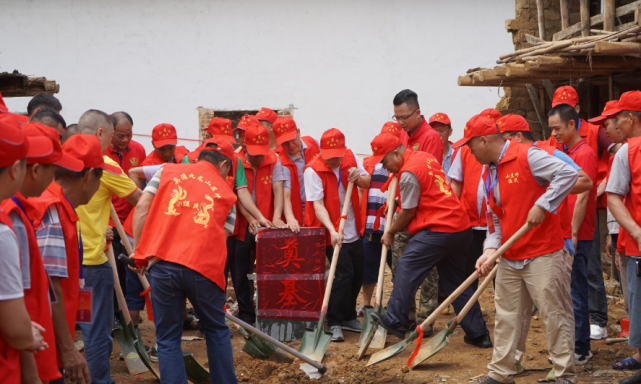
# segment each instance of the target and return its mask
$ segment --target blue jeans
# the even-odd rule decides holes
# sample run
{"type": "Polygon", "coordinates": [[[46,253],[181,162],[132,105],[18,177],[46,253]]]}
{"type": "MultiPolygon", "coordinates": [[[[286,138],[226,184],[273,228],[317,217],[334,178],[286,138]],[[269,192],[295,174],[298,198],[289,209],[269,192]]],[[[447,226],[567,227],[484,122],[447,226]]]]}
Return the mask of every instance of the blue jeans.
{"type": "Polygon", "coordinates": [[[597,223],[593,242],[589,253],[587,267],[589,290],[588,288],[589,304],[589,312],[591,320],[591,324],[594,324],[604,328],[607,324],[608,318],[608,307],[602,268],[599,235],[598,216],[597,223]]]}
{"type": "Polygon", "coordinates": [[[126,267],[126,284],[127,288],[126,297],[126,303],[129,310],[136,310],[140,311],[144,310],[145,306],[145,298],[140,296],[144,289],[140,280],[137,274],[126,267]]]}
{"type": "Polygon", "coordinates": [[[149,270],[158,348],[159,366],[162,383],[178,384],[182,383],[187,384],[187,379],[181,347],[182,325],[182,309],[185,295],[193,305],[205,333],[211,383],[237,383],[233,362],[233,355],[229,328],[225,323],[224,310],[225,292],[213,282],[194,270],[172,262],[159,261],[149,270]]]}
{"type": "Polygon", "coordinates": [[[641,258],[635,257],[628,257],[627,270],[628,300],[628,308],[630,323],[630,334],[628,342],[628,346],[635,348],[641,348],[641,328],[637,325],[641,323],[641,277],[637,276],[637,262],[641,262],[641,258]]]}
{"type": "Polygon", "coordinates": [[[114,322],[113,302],[114,290],[114,281],[112,268],[107,261],[101,265],[84,265],[83,270],[86,287],[92,287],[92,324],[79,324],[82,332],[85,352],[85,357],[89,370],[92,384],[110,384],[114,383],[110,376],[110,358],[113,348],[111,334],[114,322]]]}
{"type": "MultiPolygon", "coordinates": [[[[362,239],[365,256],[363,279],[363,285],[374,284],[378,283],[378,276],[380,265],[380,260],[382,253],[382,245],[381,240],[383,233],[379,231],[374,232],[370,230],[363,235],[362,239]]],[[[391,269],[392,263],[392,253],[387,251],[386,263],[391,269]]]]}
{"type": "Polygon", "coordinates": [[[573,303],[574,316],[575,320],[575,353],[582,355],[588,355],[591,349],[590,344],[590,325],[588,299],[588,270],[587,272],[588,256],[593,241],[581,240],[577,242],[576,252],[574,256],[571,275],[571,295],[573,303]]]}

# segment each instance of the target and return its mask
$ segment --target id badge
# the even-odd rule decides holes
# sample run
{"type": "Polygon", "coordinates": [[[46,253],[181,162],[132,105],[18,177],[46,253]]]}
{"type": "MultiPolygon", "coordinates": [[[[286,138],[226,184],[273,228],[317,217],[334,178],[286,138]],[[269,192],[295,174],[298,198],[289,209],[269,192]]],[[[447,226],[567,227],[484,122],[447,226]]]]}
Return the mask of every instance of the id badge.
{"type": "Polygon", "coordinates": [[[86,287],[79,290],[78,305],[76,320],[77,324],[78,323],[92,324],[92,287],[86,287]]]}
{"type": "Polygon", "coordinates": [[[485,214],[486,216],[486,220],[489,233],[492,234],[495,232],[495,227],[494,222],[493,215],[489,207],[485,214]]]}

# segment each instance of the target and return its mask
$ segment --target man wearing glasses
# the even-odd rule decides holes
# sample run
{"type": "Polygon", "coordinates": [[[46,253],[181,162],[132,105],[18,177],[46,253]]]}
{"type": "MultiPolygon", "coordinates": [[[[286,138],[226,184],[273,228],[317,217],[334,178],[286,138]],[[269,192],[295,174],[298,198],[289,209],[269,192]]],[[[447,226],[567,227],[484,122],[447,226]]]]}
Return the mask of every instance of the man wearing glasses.
{"type": "Polygon", "coordinates": [[[405,146],[413,151],[421,151],[429,153],[436,157],[442,163],[443,144],[439,134],[430,126],[422,114],[419,106],[417,94],[407,88],[399,93],[393,98],[394,112],[393,120],[397,121],[405,133],[401,133],[401,140],[405,146]]]}

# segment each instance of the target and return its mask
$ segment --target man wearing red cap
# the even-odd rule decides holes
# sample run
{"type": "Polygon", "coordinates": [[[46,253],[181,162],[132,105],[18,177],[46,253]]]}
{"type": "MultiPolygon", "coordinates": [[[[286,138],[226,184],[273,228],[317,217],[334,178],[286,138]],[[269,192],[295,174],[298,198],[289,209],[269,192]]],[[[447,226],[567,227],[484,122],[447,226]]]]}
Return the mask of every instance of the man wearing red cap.
{"type": "Polygon", "coordinates": [[[273,130],[276,138],[277,144],[283,148],[279,155],[282,166],[284,178],[284,214],[288,227],[292,229],[295,233],[298,233],[304,217],[306,197],[304,181],[304,166],[316,156],[320,153],[319,144],[317,140],[310,136],[301,136],[294,120],[289,117],[278,117],[273,124],[273,130]]]}
{"type": "Polygon", "coordinates": [[[520,326],[523,322],[520,303],[524,301],[524,296],[530,296],[538,308],[547,333],[548,349],[554,363],[557,382],[565,384],[576,381],[573,351],[573,326],[568,320],[573,308],[570,293],[570,255],[565,249],[558,215],[554,214],[563,200],[572,190],[578,177],[577,172],[570,166],[539,148],[520,144],[513,140],[504,141],[497,125],[493,120],[481,115],[473,117],[465,126],[463,143],[467,145],[479,163],[488,165],[483,172],[485,195],[492,217],[488,222],[488,232],[483,255],[476,261],[480,275],[486,276],[494,266],[486,263],[487,259],[506,241],[526,223],[535,228],[525,234],[503,254],[496,278],[496,321],[494,338],[495,346],[489,374],[477,382],[482,384],[513,383],[513,377],[517,371],[515,351],[519,342],[520,326]]]}
{"type": "Polygon", "coordinates": [[[238,142],[241,146],[243,151],[246,151],[245,140],[245,132],[248,126],[253,122],[260,122],[255,116],[251,115],[244,115],[240,120],[237,125],[237,127],[233,129],[233,132],[238,132],[238,142]]]}
{"type": "MultiPolygon", "coordinates": [[[[92,287],[92,324],[80,324],[85,346],[85,356],[93,383],[111,383],[109,357],[112,351],[113,343],[110,335],[114,320],[114,280],[111,267],[105,254],[112,196],[124,198],[135,207],[142,192],[136,186],[126,175],[114,160],[103,155],[104,165],[99,189],[88,203],[75,209],[79,219],[83,245],[83,273],[86,287],[92,287]]],[[[89,110],[80,117],[78,124],[80,133],[96,136],[100,143],[101,153],[104,153],[112,142],[113,128],[113,119],[103,111],[89,110]]]]}
{"type": "MultiPolygon", "coordinates": [[[[390,333],[402,339],[406,337],[404,333],[414,331],[408,321],[408,316],[418,288],[434,267],[439,266],[439,282],[444,292],[449,296],[464,280],[464,258],[471,236],[470,223],[459,201],[453,193],[438,161],[433,155],[423,152],[414,152],[406,149],[398,138],[388,134],[379,134],[371,143],[373,154],[373,160],[378,160],[387,171],[396,174],[399,179],[400,203],[401,210],[391,227],[384,234],[381,241],[388,249],[392,246],[394,235],[405,228],[412,236],[402,256],[398,259],[394,287],[387,304],[387,315],[372,314],[390,333]]],[[[476,302],[467,316],[463,318],[461,324],[466,334],[464,341],[482,348],[493,346],[478,304],[476,302]]],[[[468,288],[453,302],[456,312],[460,311],[473,294],[472,288],[468,288]]]]}
{"type": "MultiPolygon", "coordinates": [[[[269,149],[269,142],[267,130],[260,124],[254,121],[247,126],[245,138],[246,150],[241,152],[239,156],[247,178],[248,191],[251,195],[262,217],[269,218],[275,227],[285,227],[281,219],[283,210],[283,184],[284,180],[281,162],[273,151],[269,149]]],[[[255,310],[252,304],[250,286],[247,274],[251,272],[251,254],[255,247],[255,240],[260,224],[256,217],[244,208],[241,215],[238,219],[238,232],[235,236],[236,241],[234,261],[230,261],[230,267],[234,289],[239,304],[239,318],[250,324],[255,323],[255,310]]]]}
{"type": "MultiPolygon", "coordinates": [[[[25,290],[25,300],[31,319],[41,325],[48,330],[53,330],[53,325],[49,299],[49,281],[38,246],[38,242],[31,219],[33,207],[27,198],[40,196],[51,182],[58,167],[62,167],[72,171],[78,171],[82,169],[82,162],[62,152],[57,132],[39,123],[28,123],[21,125],[26,135],[38,137],[44,139],[48,148],[38,155],[32,156],[27,155],[27,172],[18,192],[9,200],[2,202],[2,208],[12,220],[12,225],[19,241],[23,276],[23,286],[25,290]]],[[[53,381],[61,377],[56,360],[56,339],[53,331],[44,334],[45,340],[51,348],[44,352],[35,355],[26,351],[20,352],[22,379],[27,382],[31,380],[53,381]]]]}
{"type": "MultiPolygon", "coordinates": [[[[0,254],[0,313],[7,315],[0,317],[0,382],[11,384],[21,383],[20,360],[20,351],[24,350],[33,352],[44,351],[49,347],[40,333],[51,332],[51,328],[47,329],[32,321],[27,310],[21,265],[21,250],[16,235],[12,230],[12,220],[0,206],[0,245],[3,250],[0,254]]],[[[20,190],[26,174],[26,158],[42,156],[44,152],[51,152],[53,147],[49,140],[43,137],[27,137],[13,117],[9,119],[0,114],[0,202],[5,202],[20,190]]],[[[35,369],[36,382],[40,380],[35,369]]]]}
{"type": "Polygon", "coordinates": [[[426,119],[422,116],[416,93],[408,89],[398,93],[393,99],[394,111],[393,119],[398,122],[405,132],[401,134],[401,140],[407,147],[413,151],[421,151],[430,153],[441,163],[443,148],[443,144],[439,135],[428,123],[426,119]]]}
{"type": "Polygon", "coordinates": [[[135,242],[135,264],[149,272],[154,309],[160,373],[164,383],[187,383],[187,378],[181,352],[181,310],[185,296],[189,299],[198,314],[205,333],[211,381],[219,383],[236,383],[229,327],[225,325],[224,310],[226,278],[224,272],[226,260],[225,247],[226,238],[233,232],[236,216],[234,206],[236,197],[225,181],[232,167],[233,147],[228,142],[222,141],[205,146],[199,155],[198,162],[194,164],[168,164],[156,173],[147,186],[134,213],[133,229],[135,242]]]}
{"type": "Polygon", "coordinates": [[[307,203],[304,221],[304,227],[325,227],[327,231],[327,244],[326,253],[330,263],[333,256],[333,247],[341,246],[327,313],[329,331],[333,334],[332,341],[344,341],[342,329],[361,332],[361,324],[356,318],[356,301],[362,285],[364,262],[364,252],[360,236],[363,232],[359,202],[358,188],[353,188],[351,196],[345,196],[349,182],[354,182],[355,187],[368,188],[370,184],[370,176],[352,150],[347,150],[343,133],[333,127],[322,134],[319,154],[305,166],[304,179],[307,203]],[[343,204],[346,197],[350,202],[343,234],[338,232],[343,204]]]}
{"type": "MultiPolygon", "coordinates": [[[[429,124],[440,136],[443,144],[442,165],[445,174],[447,175],[451,166],[453,158],[455,155],[456,150],[449,141],[449,138],[453,132],[448,115],[441,113],[437,113],[429,118],[429,124]]],[[[450,181],[449,176],[447,181],[450,181]]]]}
{"type": "Polygon", "coordinates": [[[268,108],[263,107],[256,115],[256,117],[262,126],[263,125],[266,129],[269,136],[269,150],[276,150],[277,154],[281,152],[277,147],[278,146],[276,137],[272,127],[278,117],[276,112],[268,108]]]}
{"type": "Polygon", "coordinates": [[[177,146],[177,135],[175,127],[171,124],[163,123],[154,127],[152,131],[152,144],[154,149],[144,160],[140,165],[156,165],[164,163],[180,163],[189,151],[183,146],[177,146]]]}
{"type": "MultiPolygon", "coordinates": [[[[641,191],[638,184],[641,179],[641,162],[639,158],[641,138],[641,91],[631,91],[623,94],[614,108],[607,112],[607,117],[616,119],[617,127],[623,139],[628,141],[616,153],[606,188],[608,204],[610,211],[623,230],[619,236],[625,243],[625,255],[628,259],[627,271],[621,270],[622,274],[627,272],[628,302],[628,310],[631,324],[628,345],[638,350],[632,357],[613,364],[615,369],[637,369],[641,363],[641,328],[637,325],[641,324],[641,278],[638,267],[641,259],[641,211],[639,207],[641,203],[641,191]]],[[[627,382],[631,383],[641,383],[641,374],[637,373],[627,382]]]]}

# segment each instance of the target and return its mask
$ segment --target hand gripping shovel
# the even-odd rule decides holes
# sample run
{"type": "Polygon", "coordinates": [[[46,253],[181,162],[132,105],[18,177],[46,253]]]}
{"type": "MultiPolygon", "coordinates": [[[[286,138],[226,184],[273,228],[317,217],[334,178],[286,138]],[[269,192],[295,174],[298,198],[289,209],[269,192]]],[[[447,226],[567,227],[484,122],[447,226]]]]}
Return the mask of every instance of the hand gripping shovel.
{"type": "MultiPolygon", "coordinates": [[[[378,327],[378,321],[370,316],[372,312],[381,313],[382,305],[382,298],[386,260],[388,250],[386,246],[383,246],[381,256],[377,286],[375,307],[373,308],[370,306],[365,307],[363,326],[359,343],[360,347],[356,356],[358,361],[362,357],[369,347],[376,348],[384,348],[387,332],[383,327],[378,327]]],[[[387,202],[387,211],[384,229],[385,233],[391,227],[395,206],[395,201],[397,185],[397,178],[394,178],[391,182],[388,193],[387,202]]]]}
{"type": "MultiPolygon", "coordinates": [[[[128,333],[135,342],[133,351],[136,352],[139,358],[147,369],[153,373],[157,378],[161,378],[153,366],[147,354],[139,330],[135,332],[130,316],[122,291],[118,282],[118,277],[114,259],[112,265],[112,259],[108,260],[114,269],[114,277],[118,299],[119,308],[121,309],[121,315],[124,315],[124,319],[121,317],[122,330],[127,332],[121,332],[121,330],[115,330],[114,334],[122,350],[122,345],[118,339],[122,338],[120,333],[128,333]]],[[[111,217],[129,256],[133,256],[133,252],[127,236],[118,218],[113,205],[111,205],[111,217]]],[[[145,292],[149,292],[149,284],[145,276],[137,274],[143,286],[145,292]]],[[[113,260],[113,248],[110,246],[111,257],[113,260]]],[[[151,306],[148,301],[148,311],[151,311],[151,306]]]]}
{"type": "MultiPolygon", "coordinates": [[[[311,329],[307,328],[304,334],[299,348],[299,352],[309,357],[313,360],[318,362],[322,362],[325,352],[331,340],[332,334],[324,331],[324,322],[330,297],[333,282],[341,245],[337,244],[334,249],[329,275],[322,304],[319,320],[315,331],[311,329]]],[[[353,182],[350,182],[348,185],[342,210],[338,233],[342,234],[344,229],[353,187],[353,182]]]]}
{"type": "MultiPolygon", "coordinates": [[[[403,341],[380,351],[372,355],[367,365],[368,366],[378,363],[394,356],[400,353],[407,348],[407,346],[419,337],[419,330],[421,338],[426,328],[435,321],[437,316],[446,308],[474,281],[478,278],[478,272],[474,272],[419,326],[403,341]]],[[[525,233],[531,228],[527,223],[522,227],[489,258],[486,263],[491,265],[525,233]]]]}

